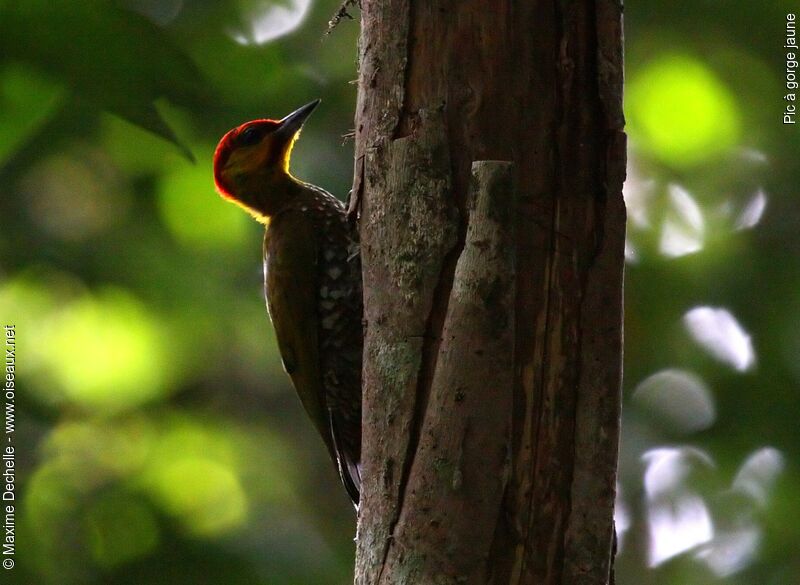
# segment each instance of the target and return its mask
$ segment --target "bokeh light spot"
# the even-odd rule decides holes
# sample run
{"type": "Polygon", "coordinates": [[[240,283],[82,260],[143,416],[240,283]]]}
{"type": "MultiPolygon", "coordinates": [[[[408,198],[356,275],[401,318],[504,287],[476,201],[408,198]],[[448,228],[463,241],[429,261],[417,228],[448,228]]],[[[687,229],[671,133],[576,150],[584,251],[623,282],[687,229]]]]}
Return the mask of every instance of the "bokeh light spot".
{"type": "Polygon", "coordinates": [[[767,204],[767,199],[766,195],[762,189],[758,189],[742,210],[735,223],[735,229],[738,230],[750,229],[757,225],[761,220],[767,204]]]}
{"type": "Polygon", "coordinates": [[[733,94],[715,74],[698,60],[688,55],[672,54],[658,58],[633,75],[626,91],[626,107],[629,117],[631,137],[643,148],[667,164],[681,167],[705,161],[727,151],[738,142],[741,132],[740,113],[733,94]]]}
{"type": "Polygon", "coordinates": [[[722,578],[727,577],[745,568],[754,558],[761,540],[761,532],[756,526],[748,526],[732,531],[720,532],[708,545],[701,548],[697,554],[697,558],[701,559],[717,576],[722,578]]]}
{"type": "Polygon", "coordinates": [[[649,566],[655,567],[675,556],[711,540],[714,534],[714,529],[710,514],[703,498],[694,494],[686,494],[679,497],[673,502],[668,503],[664,502],[652,503],[648,506],[648,519],[650,536],[649,559],[649,566]]]}
{"type": "Polygon", "coordinates": [[[690,488],[687,481],[688,477],[701,469],[713,466],[713,462],[706,452],[686,446],[682,447],[662,447],[649,450],[641,456],[647,465],[644,477],[648,525],[650,539],[648,552],[649,566],[656,567],[671,558],[712,540],[714,531],[711,515],[704,499],[690,488]]]}
{"type": "Polygon", "coordinates": [[[627,176],[623,186],[623,195],[630,224],[634,227],[644,229],[651,227],[651,216],[655,183],[655,180],[643,178],[633,160],[630,156],[627,166],[627,176]]]}
{"type": "Polygon", "coordinates": [[[85,488],[80,481],[75,481],[60,465],[49,462],[39,468],[31,475],[24,495],[26,518],[36,533],[42,537],[45,541],[49,541],[57,526],[65,521],[76,508],[80,497],[85,488]]]}
{"type": "Polygon", "coordinates": [[[311,0],[288,0],[287,5],[275,5],[274,1],[257,0],[246,2],[250,5],[245,8],[247,24],[241,30],[233,30],[228,33],[238,43],[244,45],[260,45],[290,33],[299,27],[305,19],[311,7],[311,0]]]}
{"type": "Polygon", "coordinates": [[[34,372],[45,364],[49,357],[44,345],[46,341],[41,320],[53,311],[57,303],[54,289],[66,296],[67,292],[76,283],[55,278],[56,282],[46,282],[47,279],[25,273],[5,281],[0,289],[0,314],[12,316],[18,328],[26,333],[17,340],[21,351],[25,351],[26,359],[18,362],[18,371],[27,374],[34,372]]]}
{"type": "MultiPolygon", "coordinates": [[[[197,248],[212,249],[237,247],[247,242],[251,220],[249,216],[236,207],[224,201],[214,192],[213,179],[207,170],[213,167],[210,159],[201,160],[195,165],[177,165],[162,181],[159,187],[159,209],[162,219],[176,238],[184,244],[197,248]]],[[[204,152],[212,152],[212,148],[205,148],[204,152]]]]}
{"type": "Polygon", "coordinates": [[[17,275],[0,287],[0,311],[13,315],[18,327],[26,333],[20,336],[20,348],[25,352],[26,360],[20,362],[20,371],[32,376],[32,383],[28,389],[38,400],[51,405],[66,403],[102,414],[112,414],[140,405],[163,395],[173,374],[166,347],[168,331],[145,306],[124,289],[108,287],[91,295],[78,280],[67,274],[43,271],[17,275]]]}
{"type": "Polygon", "coordinates": [[[211,459],[198,457],[181,459],[159,469],[155,477],[154,491],[167,511],[183,520],[189,529],[198,534],[212,535],[228,531],[241,525],[245,519],[247,510],[247,500],[238,477],[231,468],[211,459]]]}
{"type": "Polygon", "coordinates": [[[755,354],[750,335],[746,332],[731,313],[727,309],[708,307],[695,307],[686,313],[683,318],[685,326],[695,341],[717,359],[731,366],[738,371],[743,372],[751,369],[755,362],[755,354]]]}
{"type": "Polygon", "coordinates": [[[126,187],[108,158],[101,151],[93,152],[87,150],[71,156],[60,155],[51,157],[34,166],[20,181],[21,196],[27,201],[31,218],[43,231],[62,240],[73,241],[85,240],[107,229],[126,214],[130,203],[126,187]]]}
{"type": "Polygon", "coordinates": [[[252,450],[250,439],[229,428],[210,426],[202,421],[178,417],[170,420],[140,478],[142,488],[169,514],[178,519],[187,530],[199,536],[211,536],[229,532],[241,526],[246,520],[250,505],[250,499],[243,485],[243,475],[258,456],[252,450]]]}
{"type": "Polygon", "coordinates": [[[772,447],[765,447],[755,451],[749,455],[737,473],[732,486],[733,490],[749,495],[758,505],[766,506],[769,494],[775,481],[784,469],[785,463],[783,454],[778,450],[772,447]]]}
{"type": "Polygon", "coordinates": [[[82,476],[90,483],[96,482],[100,477],[126,475],[141,468],[147,460],[156,439],[156,431],[151,423],[143,417],[133,416],[121,421],[66,421],[55,427],[43,445],[43,452],[53,462],[82,476]]]}
{"type": "Polygon", "coordinates": [[[54,316],[52,323],[41,325],[47,329],[50,368],[53,376],[69,401],[90,409],[115,412],[141,404],[162,394],[165,386],[165,348],[158,324],[139,302],[123,291],[108,289],[96,297],[87,295],[68,305],[54,316]]]}
{"type": "Polygon", "coordinates": [[[641,408],[648,412],[670,432],[689,433],[702,430],[712,425],[716,417],[716,411],[712,395],[701,379],[692,373],[677,369],[665,369],[650,376],[639,384],[634,393],[633,400],[641,408]]]}
{"type": "Polygon", "coordinates": [[[660,447],[649,450],[642,455],[642,459],[647,465],[644,477],[645,492],[648,498],[653,500],[682,489],[683,483],[693,470],[699,467],[713,467],[713,461],[705,451],[691,447],[660,447]]]}
{"type": "Polygon", "coordinates": [[[701,251],[704,245],[705,223],[702,211],[696,201],[688,191],[679,185],[673,184],[668,186],[669,206],[662,228],[660,244],[660,252],[667,257],[678,257],[701,251]]]}

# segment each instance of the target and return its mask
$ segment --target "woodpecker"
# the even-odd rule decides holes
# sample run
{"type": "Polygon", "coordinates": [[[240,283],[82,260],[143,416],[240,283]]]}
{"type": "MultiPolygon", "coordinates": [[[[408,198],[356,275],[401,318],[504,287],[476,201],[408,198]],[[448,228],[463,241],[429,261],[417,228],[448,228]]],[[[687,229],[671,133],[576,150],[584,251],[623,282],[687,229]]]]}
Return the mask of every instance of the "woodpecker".
{"type": "Polygon", "coordinates": [[[323,440],[354,505],[358,509],[360,482],[361,402],[361,370],[363,341],[361,268],[356,231],[348,220],[342,203],[325,190],[295,178],[289,170],[292,149],[303,125],[321,100],[315,100],[279,120],[261,119],[248,122],[229,131],[220,141],[214,156],[214,175],[216,187],[222,197],[242,207],[265,227],[263,245],[264,287],[268,311],[274,328],[283,364],[307,413],[323,440]]]}

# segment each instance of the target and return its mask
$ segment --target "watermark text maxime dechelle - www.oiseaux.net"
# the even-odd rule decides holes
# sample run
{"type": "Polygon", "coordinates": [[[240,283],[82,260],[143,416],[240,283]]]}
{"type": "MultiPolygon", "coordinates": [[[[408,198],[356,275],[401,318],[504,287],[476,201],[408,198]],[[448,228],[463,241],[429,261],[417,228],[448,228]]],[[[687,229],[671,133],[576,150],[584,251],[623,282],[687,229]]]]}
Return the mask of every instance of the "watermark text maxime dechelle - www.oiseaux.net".
{"type": "Polygon", "coordinates": [[[3,524],[2,551],[0,565],[5,569],[12,569],[14,565],[16,526],[16,455],[14,441],[15,419],[16,375],[16,329],[14,325],[4,325],[4,348],[5,362],[3,391],[4,403],[5,440],[0,442],[0,453],[2,457],[2,507],[3,524]]]}
{"type": "Polygon", "coordinates": [[[785,86],[788,93],[784,97],[784,101],[783,124],[795,124],[797,115],[797,100],[798,78],[797,74],[798,64],[798,46],[796,32],[797,19],[795,13],[788,13],[786,17],[786,30],[784,46],[786,63],[785,72],[785,86]]]}

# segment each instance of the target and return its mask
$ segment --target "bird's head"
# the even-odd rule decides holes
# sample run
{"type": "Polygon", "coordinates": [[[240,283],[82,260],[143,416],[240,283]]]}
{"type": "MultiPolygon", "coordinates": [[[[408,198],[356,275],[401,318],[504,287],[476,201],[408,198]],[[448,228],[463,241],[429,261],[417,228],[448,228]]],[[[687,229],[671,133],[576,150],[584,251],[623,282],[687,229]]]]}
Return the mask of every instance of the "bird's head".
{"type": "Polygon", "coordinates": [[[320,102],[316,100],[299,108],[280,120],[261,119],[248,122],[229,131],[220,141],[214,154],[214,178],[217,189],[221,196],[241,206],[262,223],[267,223],[270,216],[280,209],[290,195],[294,181],[289,172],[289,165],[292,148],[305,121],[320,102]]]}

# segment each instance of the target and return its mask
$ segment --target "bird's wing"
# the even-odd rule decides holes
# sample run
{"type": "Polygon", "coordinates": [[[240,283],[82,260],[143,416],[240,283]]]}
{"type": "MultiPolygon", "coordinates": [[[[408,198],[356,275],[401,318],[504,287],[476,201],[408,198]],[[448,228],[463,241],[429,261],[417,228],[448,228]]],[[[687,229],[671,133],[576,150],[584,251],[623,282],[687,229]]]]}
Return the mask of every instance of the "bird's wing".
{"type": "Polygon", "coordinates": [[[361,267],[359,254],[351,255],[353,248],[346,230],[327,229],[326,234],[331,239],[321,257],[320,282],[324,291],[320,300],[320,318],[319,343],[321,350],[321,371],[330,413],[330,424],[334,448],[338,457],[338,466],[342,480],[354,504],[358,506],[360,487],[361,420],[361,374],[363,345],[361,267]]]}
{"type": "Polygon", "coordinates": [[[313,224],[304,214],[294,211],[287,211],[274,218],[265,235],[264,248],[265,291],[269,310],[283,362],[304,407],[331,454],[335,459],[335,452],[329,425],[329,414],[322,385],[319,354],[317,304],[318,287],[317,276],[317,241],[313,224]]]}

